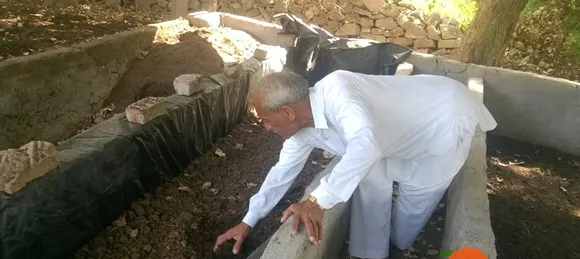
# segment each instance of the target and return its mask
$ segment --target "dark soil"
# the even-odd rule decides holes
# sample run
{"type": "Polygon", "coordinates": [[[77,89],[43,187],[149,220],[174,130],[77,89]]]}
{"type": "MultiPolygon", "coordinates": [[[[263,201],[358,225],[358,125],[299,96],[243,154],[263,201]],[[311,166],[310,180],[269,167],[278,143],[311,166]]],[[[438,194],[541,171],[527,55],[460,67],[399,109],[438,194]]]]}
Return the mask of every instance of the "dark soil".
{"type": "Polygon", "coordinates": [[[507,138],[495,136],[488,136],[488,191],[490,199],[491,220],[496,239],[497,250],[499,259],[536,259],[554,258],[563,259],[580,257],[580,158],[555,151],[551,149],[523,143],[507,138]]]}
{"type": "Polygon", "coordinates": [[[132,206],[122,217],[95,237],[94,240],[78,251],[76,258],[109,258],[113,259],[128,258],[188,258],[244,258],[276,231],[279,226],[282,213],[292,202],[297,202],[303,194],[304,189],[329,160],[323,158],[321,150],[315,150],[311,155],[303,171],[297,178],[293,185],[274,210],[253,229],[244,244],[240,256],[231,255],[231,249],[222,249],[221,255],[215,255],[212,251],[216,238],[221,234],[241,221],[247,210],[249,198],[258,191],[268,171],[277,162],[282,139],[276,135],[265,132],[262,126],[256,123],[254,119],[247,117],[229,136],[218,141],[215,148],[208,151],[206,155],[194,161],[184,174],[158,188],[155,192],[136,202],[132,206]],[[226,156],[220,156],[222,151],[226,156]]]}
{"type": "Polygon", "coordinates": [[[139,27],[148,24],[160,22],[163,18],[160,12],[153,12],[132,7],[113,7],[97,1],[80,1],[81,4],[65,7],[49,7],[33,3],[39,1],[13,0],[0,0],[0,61],[8,58],[29,55],[51,49],[70,45],[139,27]]]}

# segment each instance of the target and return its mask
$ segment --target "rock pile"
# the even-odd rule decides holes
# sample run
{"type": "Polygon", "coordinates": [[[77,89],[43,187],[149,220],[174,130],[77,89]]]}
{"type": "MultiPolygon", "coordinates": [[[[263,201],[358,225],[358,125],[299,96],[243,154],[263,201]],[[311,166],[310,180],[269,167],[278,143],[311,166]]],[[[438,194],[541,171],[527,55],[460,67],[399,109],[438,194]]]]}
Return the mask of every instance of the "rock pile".
{"type": "MultiPolygon", "coordinates": [[[[437,13],[426,14],[412,6],[404,4],[391,4],[381,0],[338,0],[324,1],[302,0],[189,0],[189,11],[219,11],[241,15],[265,21],[272,22],[275,14],[288,12],[298,16],[305,21],[320,26],[339,37],[358,37],[375,40],[382,42],[392,42],[397,44],[411,47],[419,52],[430,52],[437,49],[452,49],[460,47],[462,34],[458,21],[449,17],[443,17],[437,13]]],[[[171,5],[168,0],[136,0],[136,4],[143,6],[140,1],[146,2],[144,6],[161,6],[169,8],[171,5]]]]}

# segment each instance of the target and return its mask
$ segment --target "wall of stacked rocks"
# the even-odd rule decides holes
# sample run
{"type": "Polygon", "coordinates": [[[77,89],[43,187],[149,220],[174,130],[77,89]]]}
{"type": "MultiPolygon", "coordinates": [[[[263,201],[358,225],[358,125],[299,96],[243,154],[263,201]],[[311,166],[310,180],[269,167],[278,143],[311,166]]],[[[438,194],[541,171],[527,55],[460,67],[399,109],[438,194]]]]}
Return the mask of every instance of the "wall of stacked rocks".
{"type": "MultiPolygon", "coordinates": [[[[450,17],[443,17],[437,13],[426,14],[410,5],[389,3],[383,0],[245,0],[189,0],[188,11],[218,11],[231,13],[271,22],[275,14],[287,12],[297,15],[306,22],[315,24],[340,37],[357,37],[371,39],[383,42],[391,42],[413,48],[418,52],[431,53],[439,49],[454,49],[460,47],[462,34],[458,21],[450,17]]],[[[134,0],[137,6],[155,9],[171,9],[171,0],[134,0]]]]}

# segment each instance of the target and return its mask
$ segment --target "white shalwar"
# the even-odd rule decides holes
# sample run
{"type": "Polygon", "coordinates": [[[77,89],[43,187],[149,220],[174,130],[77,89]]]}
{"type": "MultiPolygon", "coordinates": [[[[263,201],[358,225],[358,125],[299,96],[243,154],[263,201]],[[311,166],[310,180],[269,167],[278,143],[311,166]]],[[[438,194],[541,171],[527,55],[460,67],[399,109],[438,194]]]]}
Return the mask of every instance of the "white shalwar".
{"type": "Polygon", "coordinates": [[[331,173],[323,178],[319,186],[311,193],[322,207],[328,208],[352,198],[349,251],[352,256],[363,258],[384,258],[388,256],[389,238],[399,249],[408,249],[418,235],[435,209],[445,191],[466,160],[477,123],[484,132],[494,129],[497,124],[481,99],[460,82],[443,76],[425,75],[402,76],[368,75],[339,70],[326,76],[310,89],[310,99],[315,127],[303,129],[284,142],[278,163],[271,169],[258,193],[251,198],[249,209],[243,221],[252,227],[273,209],[302,169],[313,148],[319,148],[342,157],[331,173]],[[391,217],[393,180],[399,183],[399,194],[391,217]]]}

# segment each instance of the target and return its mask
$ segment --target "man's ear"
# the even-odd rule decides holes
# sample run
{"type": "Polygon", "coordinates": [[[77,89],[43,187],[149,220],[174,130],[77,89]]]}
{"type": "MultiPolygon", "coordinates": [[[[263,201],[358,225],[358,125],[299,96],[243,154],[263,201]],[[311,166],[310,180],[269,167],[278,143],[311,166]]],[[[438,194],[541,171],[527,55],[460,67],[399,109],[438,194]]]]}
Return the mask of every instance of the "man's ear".
{"type": "Polygon", "coordinates": [[[280,111],[291,121],[295,120],[296,116],[295,110],[288,106],[284,105],[280,107],[280,111]]]}

